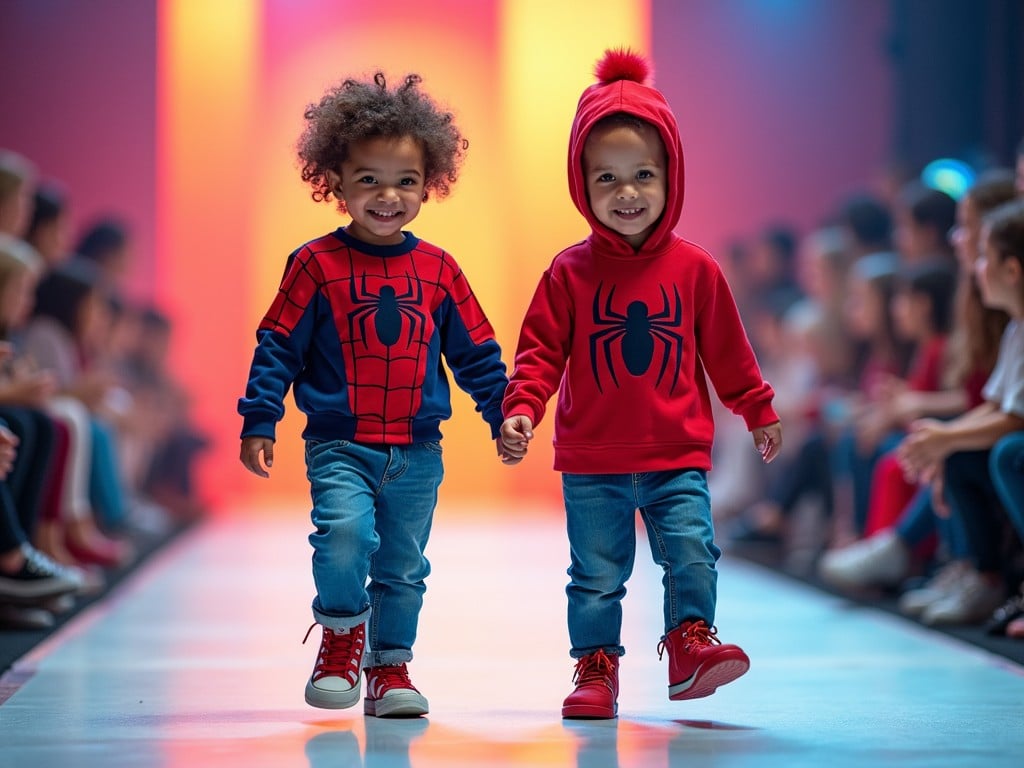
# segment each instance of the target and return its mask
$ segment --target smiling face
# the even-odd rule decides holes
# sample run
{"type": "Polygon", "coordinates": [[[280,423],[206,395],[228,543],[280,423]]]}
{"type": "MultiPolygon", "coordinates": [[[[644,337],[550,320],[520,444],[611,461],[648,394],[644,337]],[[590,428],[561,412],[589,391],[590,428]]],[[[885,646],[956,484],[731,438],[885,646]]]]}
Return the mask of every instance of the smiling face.
{"type": "Polygon", "coordinates": [[[613,123],[606,126],[597,126],[587,137],[582,157],[589,203],[595,217],[603,224],[621,235],[635,248],[640,248],[655,228],[664,210],[667,193],[667,157],[661,140],[655,127],[613,123]]]}
{"type": "Polygon", "coordinates": [[[402,228],[416,217],[424,200],[425,162],[422,148],[416,140],[406,137],[376,137],[352,144],[347,158],[342,164],[340,174],[329,174],[336,194],[344,202],[352,221],[347,230],[354,237],[372,245],[395,245],[404,241],[402,228]]]}

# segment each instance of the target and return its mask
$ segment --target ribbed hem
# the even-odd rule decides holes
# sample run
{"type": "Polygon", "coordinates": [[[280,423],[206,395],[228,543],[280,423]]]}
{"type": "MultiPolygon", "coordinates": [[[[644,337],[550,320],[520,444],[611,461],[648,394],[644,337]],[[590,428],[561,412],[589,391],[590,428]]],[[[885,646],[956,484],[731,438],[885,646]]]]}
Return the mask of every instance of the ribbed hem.
{"type": "Polygon", "coordinates": [[[711,445],[707,443],[663,443],[646,445],[640,444],[567,445],[555,442],[554,470],[575,474],[618,474],[688,469],[711,470],[711,445]]]}

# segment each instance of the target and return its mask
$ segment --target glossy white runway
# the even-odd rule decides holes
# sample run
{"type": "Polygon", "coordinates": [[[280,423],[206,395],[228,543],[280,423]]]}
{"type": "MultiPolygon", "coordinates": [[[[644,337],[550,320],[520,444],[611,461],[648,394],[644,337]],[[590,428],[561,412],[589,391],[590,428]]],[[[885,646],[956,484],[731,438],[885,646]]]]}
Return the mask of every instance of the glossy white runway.
{"type": "Polygon", "coordinates": [[[753,660],[751,671],[707,700],[669,702],[665,667],[654,651],[660,632],[660,577],[642,542],[627,601],[619,720],[563,723],[558,714],[572,674],[564,618],[566,547],[560,522],[521,521],[513,514],[483,523],[439,517],[428,553],[433,563],[412,674],[433,710],[426,720],[386,721],[362,717],[361,707],[339,712],[316,710],[303,703],[303,687],[317,649],[318,632],[299,644],[311,622],[306,512],[297,509],[288,520],[240,517],[195,529],[155,558],[99,608],[86,612],[16,665],[5,682],[23,684],[0,708],[0,766],[7,768],[152,766],[341,767],[577,766],[581,768],[658,768],[662,766],[1021,766],[1024,759],[1024,669],[883,614],[856,608],[725,556],[722,562],[718,623],[723,639],[741,644],[753,660]]]}

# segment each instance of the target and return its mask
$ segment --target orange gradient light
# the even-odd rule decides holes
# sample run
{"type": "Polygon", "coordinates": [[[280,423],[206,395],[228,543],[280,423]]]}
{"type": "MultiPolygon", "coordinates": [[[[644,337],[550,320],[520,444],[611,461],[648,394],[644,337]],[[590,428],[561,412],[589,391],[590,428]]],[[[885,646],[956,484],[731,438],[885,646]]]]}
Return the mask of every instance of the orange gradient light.
{"type": "MultiPolygon", "coordinates": [[[[261,480],[246,473],[238,462],[237,399],[243,392],[257,325],[279,284],[287,255],[299,245],[348,221],[329,204],[314,204],[300,178],[293,147],[303,127],[302,109],[338,80],[383,69],[391,79],[416,71],[430,94],[451,109],[470,144],[467,162],[449,200],[429,202],[409,229],[450,251],[465,271],[497,333],[507,363],[511,365],[521,317],[540,274],[557,251],[585,233],[585,225],[569,200],[565,175],[565,148],[576,99],[592,78],[592,66],[606,47],[629,45],[645,53],[649,48],[649,2],[507,0],[495,3],[448,0],[403,5],[400,14],[382,13],[363,4],[269,0],[209,3],[202,0],[161,0],[159,17],[158,128],[158,285],[179,329],[173,365],[197,397],[196,418],[216,439],[202,475],[203,492],[226,506],[273,507],[308,495],[300,436],[304,420],[291,401],[279,429],[271,480],[261,480]]],[[[550,501],[558,491],[551,467],[549,424],[542,426],[528,461],[513,470],[499,464],[488,431],[467,395],[456,390],[453,419],[445,425],[446,477],[441,496],[446,508],[464,507],[476,514],[480,501],[550,501]]]]}

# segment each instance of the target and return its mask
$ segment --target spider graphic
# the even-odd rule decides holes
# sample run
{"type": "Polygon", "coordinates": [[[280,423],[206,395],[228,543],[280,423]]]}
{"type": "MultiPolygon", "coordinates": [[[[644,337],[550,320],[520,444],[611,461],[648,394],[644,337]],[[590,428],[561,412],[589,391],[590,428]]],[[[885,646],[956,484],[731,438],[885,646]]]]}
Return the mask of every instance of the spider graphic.
{"type": "Polygon", "coordinates": [[[375,294],[367,288],[366,272],[361,275],[360,293],[356,293],[356,282],[353,278],[350,282],[351,301],[356,307],[348,316],[350,337],[362,339],[367,346],[366,323],[372,315],[376,336],[382,345],[390,347],[397,343],[401,335],[403,315],[409,323],[407,346],[411,346],[418,327],[421,333],[425,322],[425,316],[419,308],[423,302],[422,287],[418,281],[414,285],[410,276],[406,275],[406,292],[398,294],[393,285],[383,284],[375,294]],[[361,333],[357,336],[354,331],[357,322],[361,333]]]}
{"type": "Polygon", "coordinates": [[[620,342],[622,359],[628,372],[634,376],[641,376],[648,370],[655,359],[656,341],[662,345],[659,369],[655,386],[659,386],[675,351],[675,368],[669,393],[673,391],[678,380],[682,357],[683,336],[673,330],[680,327],[682,320],[681,299],[677,288],[673,286],[674,300],[672,306],[664,286],[660,286],[663,303],[663,310],[653,315],[645,302],[637,300],[628,303],[625,314],[613,310],[614,285],[609,291],[602,310],[601,294],[603,283],[598,285],[593,304],[593,322],[598,326],[608,326],[590,335],[590,354],[593,372],[599,391],[603,392],[598,367],[598,348],[599,344],[613,383],[618,386],[612,352],[614,343],[620,342]]]}

